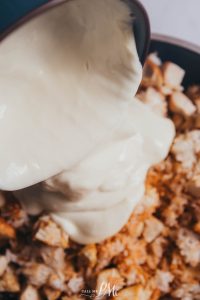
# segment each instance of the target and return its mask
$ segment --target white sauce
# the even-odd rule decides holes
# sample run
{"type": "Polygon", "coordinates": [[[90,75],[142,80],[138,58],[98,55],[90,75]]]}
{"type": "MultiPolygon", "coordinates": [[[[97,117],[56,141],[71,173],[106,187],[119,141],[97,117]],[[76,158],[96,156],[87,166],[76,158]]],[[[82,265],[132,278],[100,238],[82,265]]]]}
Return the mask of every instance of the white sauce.
{"type": "Polygon", "coordinates": [[[73,0],[36,18],[7,37],[0,45],[0,136],[1,140],[0,161],[0,189],[14,191],[29,213],[33,214],[46,210],[69,234],[72,239],[83,244],[98,242],[116,233],[125,224],[134,208],[143,195],[145,178],[148,168],[166,157],[174,135],[174,127],[170,120],[157,116],[136,99],[133,98],[141,81],[142,71],[135,45],[129,7],[120,0],[73,0]]]}

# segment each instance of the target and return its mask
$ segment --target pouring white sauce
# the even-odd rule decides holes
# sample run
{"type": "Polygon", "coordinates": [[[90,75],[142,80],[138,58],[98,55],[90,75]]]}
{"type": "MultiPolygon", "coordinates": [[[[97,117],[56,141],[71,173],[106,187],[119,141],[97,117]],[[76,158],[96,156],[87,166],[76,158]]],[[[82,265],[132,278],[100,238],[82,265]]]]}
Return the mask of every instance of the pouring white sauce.
{"type": "Polygon", "coordinates": [[[147,171],[150,166],[165,158],[167,154],[174,135],[174,127],[170,120],[157,116],[136,99],[133,98],[138,88],[143,73],[138,57],[132,30],[132,22],[130,9],[125,2],[113,0],[73,0],[36,18],[7,37],[0,45],[0,137],[1,141],[0,160],[0,189],[14,191],[29,213],[35,214],[43,210],[47,211],[67,232],[73,240],[84,244],[98,242],[116,233],[125,224],[134,208],[144,193],[144,184],[147,171]]]}

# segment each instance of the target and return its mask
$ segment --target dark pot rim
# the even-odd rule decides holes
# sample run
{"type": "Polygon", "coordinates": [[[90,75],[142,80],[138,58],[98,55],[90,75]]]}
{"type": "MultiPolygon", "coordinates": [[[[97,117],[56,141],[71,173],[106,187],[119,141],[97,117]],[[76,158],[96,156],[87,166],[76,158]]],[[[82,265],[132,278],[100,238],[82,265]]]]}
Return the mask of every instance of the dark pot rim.
{"type": "Polygon", "coordinates": [[[153,33],[152,35],[151,33],[151,40],[152,42],[155,41],[166,43],[181,47],[196,53],[200,55],[200,46],[182,39],[177,38],[166,35],[153,33]]]}
{"type": "MultiPolygon", "coordinates": [[[[134,1],[138,7],[139,7],[143,15],[145,23],[146,33],[146,37],[144,45],[144,49],[143,53],[140,58],[142,64],[143,66],[148,55],[151,41],[151,28],[150,19],[146,9],[142,3],[141,4],[140,0],[134,0],[134,1]]],[[[133,1],[133,0],[129,0],[132,1],[133,1]]]]}
{"type": "MultiPolygon", "coordinates": [[[[58,6],[73,0],[47,0],[49,1],[45,3],[40,5],[40,6],[33,9],[28,12],[23,16],[22,16],[11,25],[5,29],[1,34],[0,32],[0,42],[10,34],[14,31],[16,30],[29,21],[40,15],[45,12],[58,6]]],[[[143,45],[142,53],[139,55],[141,63],[144,64],[146,57],[147,57],[150,45],[151,29],[150,24],[149,17],[145,8],[141,2],[138,0],[124,0],[127,1],[130,5],[134,5],[139,8],[139,10],[141,13],[143,17],[145,29],[146,29],[145,33],[145,37],[143,45]]]]}
{"type": "Polygon", "coordinates": [[[43,4],[38,7],[33,9],[25,14],[25,15],[21,17],[14,23],[5,29],[0,35],[0,42],[4,39],[10,34],[16,30],[29,21],[40,15],[45,12],[49,10],[66,2],[72,1],[70,0],[49,0],[48,2],[43,4]]]}

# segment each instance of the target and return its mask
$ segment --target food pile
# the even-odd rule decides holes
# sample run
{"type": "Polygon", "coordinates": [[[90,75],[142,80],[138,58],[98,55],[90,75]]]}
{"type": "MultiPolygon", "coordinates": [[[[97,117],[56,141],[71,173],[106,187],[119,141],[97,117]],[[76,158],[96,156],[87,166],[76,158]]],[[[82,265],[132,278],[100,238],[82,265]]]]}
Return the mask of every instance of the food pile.
{"type": "Polygon", "coordinates": [[[185,74],[184,70],[172,62],[166,62],[162,63],[156,54],[151,54],[146,63],[143,79],[138,95],[141,100],[158,114],[171,117],[176,127],[176,136],[167,159],[150,170],[146,183],[146,194],[123,229],[116,235],[99,244],[91,244],[83,247],[71,241],[66,233],[45,214],[35,217],[28,216],[12,194],[7,192],[0,194],[0,299],[41,300],[45,299],[50,300],[112,299],[125,300],[154,300],[163,299],[200,300],[200,294],[200,86],[192,85],[185,92],[181,84],[185,74]]]}

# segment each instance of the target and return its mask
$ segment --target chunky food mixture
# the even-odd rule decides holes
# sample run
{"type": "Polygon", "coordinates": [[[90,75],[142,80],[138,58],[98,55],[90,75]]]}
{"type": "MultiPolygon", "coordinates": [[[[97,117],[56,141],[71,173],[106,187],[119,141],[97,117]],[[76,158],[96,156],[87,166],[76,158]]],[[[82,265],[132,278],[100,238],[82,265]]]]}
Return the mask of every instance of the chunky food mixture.
{"type": "Polygon", "coordinates": [[[55,9],[50,10],[34,18],[7,37],[0,45],[0,130],[1,149],[0,162],[0,190],[12,191],[29,215],[37,215],[44,211],[67,232],[71,240],[84,245],[101,242],[119,232],[127,222],[136,206],[144,195],[146,176],[149,168],[166,158],[175,135],[175,128],[172,121],[148,109],[144,103],[134,97],[142,80],[142,67],[139,59],[133,34],[134,12],[128,0],[76,0],[66,1],[55,9]],[[106,222],[109,218],[113,222],[106,222]]]}
{"type": "MultiPolygon", "coordinates": [[[[79,300],[83,299],[154,300],[163,299],[200,300],[200,294],[200,86],[190,86],[185,92],[181,84],[185,73],[179,66],[171,62],[161,62],[157,55],[151,54],[148,59],[145,67],[142,84],[138,93],[138,98],[159,115],[168,116],[173,120],[176,128],[176,136],[167,159],[149,170],[146,182],[146,194],[135,210],[128,222],[119,233],[101,243],[82,246],[70,240],[68,236],[49,216],[44,214],[30,218],[11,193],[0,193],[0,299],[39,300],[79,300]]],[[[112,218],[107,221],[112,223],[112,218]]]]}

